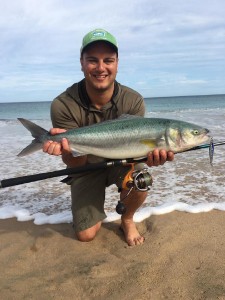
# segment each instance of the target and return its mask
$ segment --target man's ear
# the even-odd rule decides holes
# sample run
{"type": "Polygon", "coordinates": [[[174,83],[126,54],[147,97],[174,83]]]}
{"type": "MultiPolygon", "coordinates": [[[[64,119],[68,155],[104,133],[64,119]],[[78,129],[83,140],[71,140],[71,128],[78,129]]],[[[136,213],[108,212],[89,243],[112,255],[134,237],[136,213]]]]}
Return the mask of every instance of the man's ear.
{"type": "Polygon", "coordinates": [[[81,56],[80,61],[81,67],[81,71],[83,71],[83,60],[81,56]]]}

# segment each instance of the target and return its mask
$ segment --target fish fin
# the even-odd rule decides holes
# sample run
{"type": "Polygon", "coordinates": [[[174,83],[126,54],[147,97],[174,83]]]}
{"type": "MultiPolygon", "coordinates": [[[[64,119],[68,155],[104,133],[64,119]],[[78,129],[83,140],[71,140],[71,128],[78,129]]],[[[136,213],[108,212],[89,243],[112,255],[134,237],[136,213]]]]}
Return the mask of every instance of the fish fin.
{"type": "MultiPolygon", "coordinates": [[[[118,118],[110,120],[105,120],[99,123],[97,123],[98,127],[100,124],[110,123],[114,123],[120,121],[132,119],[144,118],[145,117],[135,115],[123,114],[118,117],[118,118]]],[[[97,125],[95,124],[91,125],[89,126],[92,126],[97,125]]]]}
{"type": "Polygon", "coordinates": [[[42,147],[42,143],[40,139],[41,136],[47,133],[48,133],[48,131],[32,122],[28,120],[22,118],[18,118],[18,119],[23,125],[26,129],[30,131],[31,134],[34,138],[35,139],[16,156],[22,157],[28,155],[41,149],[42,147]]]}
{"type": "Polygon", "coordinates": [[[163,138],[160,138],[156,139],[144,139],[140,141],[142,144],[146,145],[150,148],[152,149],[160,147],[163,147],[165,144],[165,139],[163,138]]]}
{"type": "Polygon", "coordinates": [[[83,156],[87,154],[83,153],[82,153],[78,151],[75,149],[71,149],[72,155],[74,157],[83,156]]]}
{"type": "Polygon", "coordinates": [[[26,147],[16,156],[21,157],[22,157],[33,153],[37,151],[42,149],[42,143],[36,142],[34,139],[31,144],[30,144],[26,147]]]}
{"type": "Polygon", "coordinates": [[[131,119],[144,118],[144,117],[137,115],[124,114],[120,115],[117,119],[114,120],[120,120],[131,119]]]}
{"type": "Polygon", "coordinates": [[[105,120],[101,122],[89,125],[86,126],[91,127],[97,127],[95,126],[100,127],[98,126],[103,125],[107,123],[109,124],[118,123],[116,122],[125,120],[134,119],[143,118],[145,117],[135,115],[123,114],[122,115],[115,119],[105,120]]]}
{"type": "Polygon", "coordinates": [[[157,145],[156,140],[146,139],[144,139],[139,142],[141,143],[148,146],[148,147],[153,149],[157,147],[157,145]]]}
{"type": "Polygon", "coordinates": [[[30,132],[34,138],[38,138],[42,135],[47,133],[49,132],[45,129],[30,121],[22,118],[18,118],[18,119],[23,125],[26,129],[30,131],[30,132]]]}

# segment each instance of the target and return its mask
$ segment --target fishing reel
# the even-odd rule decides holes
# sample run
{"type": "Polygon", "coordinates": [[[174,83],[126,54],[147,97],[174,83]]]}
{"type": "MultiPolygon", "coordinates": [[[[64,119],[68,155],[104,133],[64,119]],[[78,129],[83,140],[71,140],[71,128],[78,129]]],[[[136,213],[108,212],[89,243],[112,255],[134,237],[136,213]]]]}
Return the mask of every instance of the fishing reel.
{"type": "Polygon", "coordinates": [[[143,168],[144,164],[135,164],[137,165],[132,164],[132,167],[125,177],[122,184],[122,189],[128,190],[128,192],[124,198],[119,201],[116,207],[116,212],[121,215],[125,213],[126,212],[126,208],[123,202],[129,195],[133,189],[138,190],[136,191],[144,192],[150,190],[150,186],[152,186],[153,180],[151,175],[148,170],[148,168],[144,167],[143,168]]]}

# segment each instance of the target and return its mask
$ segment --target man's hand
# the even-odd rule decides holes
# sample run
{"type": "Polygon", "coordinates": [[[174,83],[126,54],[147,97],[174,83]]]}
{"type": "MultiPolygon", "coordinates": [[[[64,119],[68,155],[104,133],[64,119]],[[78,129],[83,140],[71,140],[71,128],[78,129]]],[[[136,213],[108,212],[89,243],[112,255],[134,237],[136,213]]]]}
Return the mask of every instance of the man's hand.
{"type": "MultiPolygon", "coordinates": [[[[43,152],[48,153],[48,154],[57,156],[62,155],[62,161],[69,167],[78,167],[83,165],[86,164],[87,160],[87,156],[85,155],[77,157],[73,157],[68,141],[66,138],[62,138],[61,142],[56,142],[49,140],[44,143],[43,148],[43,152]]],[[[62,133],[67,131],[64,129],[57,128],[54,128],[50,129],[51,136],[52,135],[62,133]]]]}
{"type": "Polygon", "coordinates": [[[172,151],[168,151],[164,150],[154,149],[153,151],[148,153],[148,158],[147,162],[146,162],[149,167],[162,165],[167,161],[173,161],[174,159],[174,153],[172,151]]]}
{"type": "MultiPolygon", "coordinates": [[[[50,140],[45,142],[43,146],[43,152],[45,152],[51,155],[55,155],[58,156],[62,154],[62,150],[64,152],[70,152],[70,148],[67,139],[63,138],[61,142],[55,142],[50,140]]],[[[54,128],[50,129],[51,136],[52,135],[53,135],[65,132],[67,131],[64,129],[57,128],[54,128]]]]}

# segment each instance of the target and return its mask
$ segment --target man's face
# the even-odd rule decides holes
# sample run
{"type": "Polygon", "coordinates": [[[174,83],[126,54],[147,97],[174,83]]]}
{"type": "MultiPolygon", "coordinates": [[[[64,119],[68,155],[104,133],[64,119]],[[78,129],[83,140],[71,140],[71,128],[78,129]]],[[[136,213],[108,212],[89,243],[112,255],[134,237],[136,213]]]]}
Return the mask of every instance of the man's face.
{"type": "Polygon", "coordinates": [[[97,42],[89,46],[87,50],[85,50],[80,60],[82,68],[86,81],[87,87],[100,91],[106,91],[112,87],[114,83],[116,77],[118,66],[118,59],[117,54],[110,45],[104,42],[97,42]]]}

